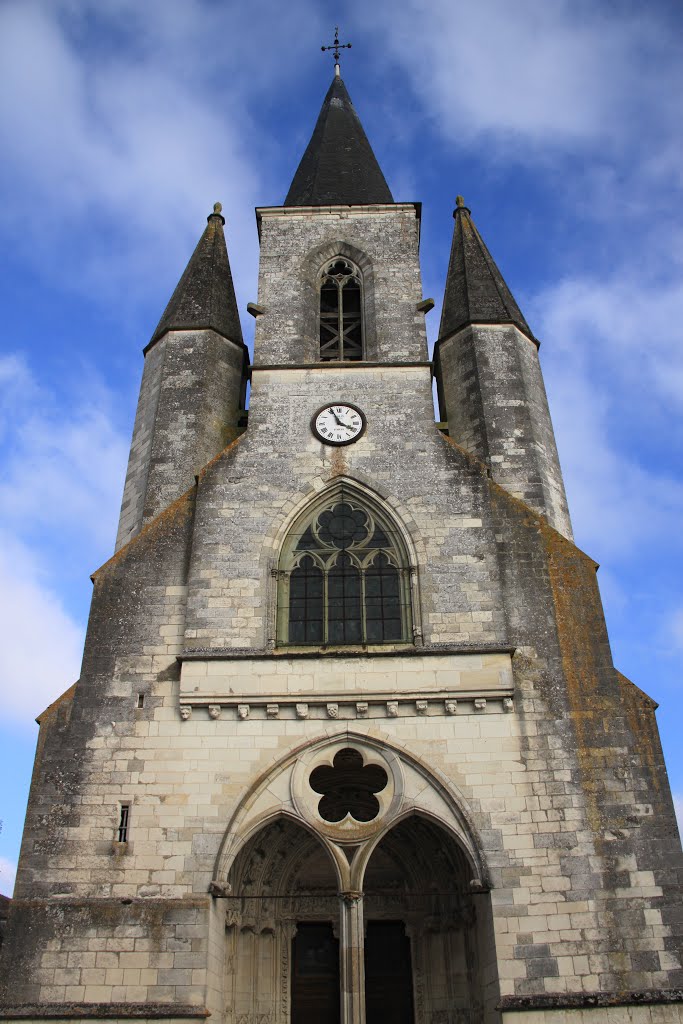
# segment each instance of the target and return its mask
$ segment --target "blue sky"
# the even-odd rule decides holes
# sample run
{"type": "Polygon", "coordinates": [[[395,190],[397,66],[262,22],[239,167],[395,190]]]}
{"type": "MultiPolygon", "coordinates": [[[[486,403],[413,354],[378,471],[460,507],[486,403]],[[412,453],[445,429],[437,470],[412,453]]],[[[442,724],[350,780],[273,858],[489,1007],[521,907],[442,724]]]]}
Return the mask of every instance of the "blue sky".
{"type": "MultiPolygon", "coordinates": [[[[258,254],[254,207],[282,202],[332,76],[332,61],[319,47],[333,39],[334,25],[313,2],[173,0],[4,0],[0,7],[1,295],[4,326],[0,356],[0,613],[3,623],[0,757],[2,762],[0,891],[11,892],[37,729],[33,717],[77,678],[90,594],[89,575],[112,551],[144,347],[217,199],[223,203],[231,262],[241,311],[255,298],[258,254]]],[[[422,262],[425,294],[438,302],[427,323],[434,342],[450,244],[454,196],[460,192],[538,338],[577,542],[602,565],[599,574],[616,666],[661,703],[658,717],[674,793],[683,805],[682,686],[683,352],[683,119],[683,16],[679,4],[566,0],[431,0],[376,0],[373,5],[350,0],[339,14],[342,40],[353,41],[341,71],[396,199],[423,202],[422,262]]],[[[251,317],[242,317],[250,341],[251,317]]]]}

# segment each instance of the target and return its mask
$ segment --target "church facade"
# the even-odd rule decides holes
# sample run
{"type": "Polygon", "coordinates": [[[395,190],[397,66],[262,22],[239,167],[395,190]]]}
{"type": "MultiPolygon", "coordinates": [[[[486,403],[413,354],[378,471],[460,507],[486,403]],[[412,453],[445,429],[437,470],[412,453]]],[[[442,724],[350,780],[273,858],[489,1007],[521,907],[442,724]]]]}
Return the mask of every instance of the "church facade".
{"type": "Polygon", "coordinates": [[[80,680],[43,714],[18,875],[0,959],[0,1019],[214,1020],[219,1024],[495,1024],[643,1024],[681,1021],[682,853],[651,700],[613,666],[593,560],[575,547],[534,336],[459,196],[439,336],[433,360],[428,359],[419,259],[420,205],[394,200],[337,71],[283,206],[259,208],[260,265],[253,366],[243,341],[218,203],[147,349],[115,555],[97,572],[80,680]],[[434,423],[432,386],[436,377],[442,422],[434,423]]]}

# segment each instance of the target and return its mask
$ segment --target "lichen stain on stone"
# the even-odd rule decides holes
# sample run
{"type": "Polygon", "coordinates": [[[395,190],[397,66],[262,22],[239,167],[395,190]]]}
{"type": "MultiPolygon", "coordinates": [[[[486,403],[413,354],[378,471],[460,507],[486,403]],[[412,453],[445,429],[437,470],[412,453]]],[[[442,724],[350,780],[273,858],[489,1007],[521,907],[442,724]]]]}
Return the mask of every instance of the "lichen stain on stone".
{"type": "Polygon", "coordinates": [[[631,733],[638,738],[639,768],[648,774],[648,793],[655,791],[659,793],[661,789],[659,769],[663,766],[663,756],[657,731],[654,710],[657,705],[633,683],[620,673],[617,673],[623,694],[626,716],[631,733]]]}
{"type": "Polygon", "coordinates": [[[61,706],[68,702],[72,701],[75,693],[77,682],[75,682],[66,690],[41,712],[36,718],[37,724],[41,725],[46,717],[51,715],[59,710],[61,706]]]}
{"type": "MultiPolygon", "coordinates": [[[[473,469],[483,476],[488,478],[488,471],[487,467],[482,461],[461,445],[456,442],[453,438],[437,430],[438,435],[442,440],[459,454],[468,464],[473,469]]],[[[501,488],[501,490],[507,497],[511,498],[512,496],[501,488]]]]}
{"type": "Polygon", "coordinates": [[[347,462],[345,458],[344,449],[340,447],[332,449],[330,461],[330,479],[340,476],[347,475],[349,471],[347,462]]]}
{"type": "Polygon", "coordinates": [[[155,537],[159,530],[169,525],[173,527],[182,526],[194,514],[194,501],[197,485],[193,486],[143,528],[125,545],[121,548],[90,577],[96,586],[101,585],[109,571],[127,560],[128,555],[145,540],[155,537]]]}
{"type": "Polygon", "coordinates": [[[197,475],[200,482],[205,478],[209,471],[211,469],[225,458],[234,453],[240,442],[248,435],[246,430],[233,440],[215,456],[201,469],[197,475]]]}
{"type": "Polygon", "coordinates": [[[609,663],[599,664],[598,645],[607,644],[600,601],[595,576],[595,566],[591,559],[549,526],[542,522],[541,527],[554,606],[564,675],[569,703],[569,712],[577,737],[576,754],[581,772],[588,817],[595,836],[600,838],[605,828],[604,814],[595,794],[600,787],[599,777],[617,753],[609,740],[609,723],[619,710],[615,671],[609,663]],[[614,676],[610,693],[605,691],[605,672],[614,676]]]}

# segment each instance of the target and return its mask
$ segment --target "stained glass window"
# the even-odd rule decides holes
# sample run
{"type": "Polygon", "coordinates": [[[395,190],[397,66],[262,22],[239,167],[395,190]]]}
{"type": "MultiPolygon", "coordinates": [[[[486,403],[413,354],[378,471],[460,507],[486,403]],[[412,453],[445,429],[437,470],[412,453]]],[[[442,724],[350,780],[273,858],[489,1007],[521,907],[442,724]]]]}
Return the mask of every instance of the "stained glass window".
{"type": "Polygon", "coordinates": [[[411,627],[409,570],[402,540],[394,524],[378,510],[371,508],[355,495],[341,489],[296,524],[284,545],[280,565],[278,636],[280,642],[297,645],[332,645],[400,643],[410,639],[411,627]]]}

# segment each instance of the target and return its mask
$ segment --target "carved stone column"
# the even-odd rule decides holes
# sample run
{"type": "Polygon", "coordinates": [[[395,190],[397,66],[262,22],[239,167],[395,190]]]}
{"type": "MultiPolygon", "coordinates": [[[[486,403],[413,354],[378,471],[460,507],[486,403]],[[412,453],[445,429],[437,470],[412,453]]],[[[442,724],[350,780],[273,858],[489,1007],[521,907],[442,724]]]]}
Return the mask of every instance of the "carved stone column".
{"type": "Polygon", "coordinates": [[[279,997],[276,1015],[277,1024],[288,1024],[291,1017],[291,956],[292,942],[297,930],[295,921],[287,919],[281,922],[279,933],[279,997]]]}
{"type": "Polygon", "coordinates": [[[340,892],[340,978],[341,1000],[341,1024],[365,1024],[364,932],[363,915],[363,893],[355,891],[340,892]]]}

